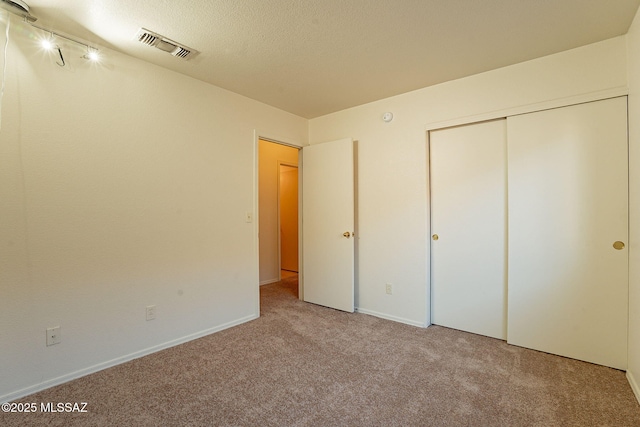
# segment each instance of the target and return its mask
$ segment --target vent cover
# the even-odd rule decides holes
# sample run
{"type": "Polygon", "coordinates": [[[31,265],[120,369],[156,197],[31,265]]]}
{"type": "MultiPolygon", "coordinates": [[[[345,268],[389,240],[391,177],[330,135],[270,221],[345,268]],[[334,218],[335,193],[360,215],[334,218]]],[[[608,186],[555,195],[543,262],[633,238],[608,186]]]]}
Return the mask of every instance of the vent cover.
{"type": "Polygon", "coordinates": [[[187,60],[198,54],[198,52],[192,49],[173,41],[163,36],[143,28],[141,28],[136,35],[136,39],[143,44],[154,47],[165,52],[167,52],[176,57],[187,60]]]}

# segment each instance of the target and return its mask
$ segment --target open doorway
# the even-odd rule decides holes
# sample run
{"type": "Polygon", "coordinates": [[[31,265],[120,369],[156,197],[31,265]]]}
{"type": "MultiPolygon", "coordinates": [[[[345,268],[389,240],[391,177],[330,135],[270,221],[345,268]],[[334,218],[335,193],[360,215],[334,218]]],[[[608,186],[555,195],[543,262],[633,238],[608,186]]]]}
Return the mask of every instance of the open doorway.
{"type": "Polygon", "coordinates": [[[297,278],[299,268],[298,263],[299,242],[298,233],[298,207],[299,203],[298,186],[298,148],[262,139],[258,140],[258,177],[259,243],[259,273],[260,285],[264,285],[277,282],[288,278],[297,278]]]}
{"type": "Polygon", "coordinates": [[[278,212],[280,236],[280,262],[281,278],[291,277],[298,274],[299,270],[298,265],[298,242],[299,238],[298,215],[298,166],[283,163],[279,163],[279,201],[278,212]]]}

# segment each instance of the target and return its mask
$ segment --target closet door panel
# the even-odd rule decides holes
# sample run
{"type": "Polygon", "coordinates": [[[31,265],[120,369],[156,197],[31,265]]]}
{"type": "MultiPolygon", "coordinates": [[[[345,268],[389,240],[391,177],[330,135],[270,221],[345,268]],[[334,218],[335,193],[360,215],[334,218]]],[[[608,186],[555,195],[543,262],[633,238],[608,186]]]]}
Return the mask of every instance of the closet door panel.
{"type": "Polygon", "coordinates": [[[431,323],[506,340],[506,122],[505,119],[434,131],[430,132],[431,220],[432,239],[431,244],[431,272],[432,322],[431,323]]]}
{"type": "Polygon", "coordinates": [[[507,119],[509,235],[508,256],[508,343],[625,370],[627,363],[628,285],[628,255],[626,246],[628,235],[628,158],[626,97],[622,97],[511,117],[507,119]]]}

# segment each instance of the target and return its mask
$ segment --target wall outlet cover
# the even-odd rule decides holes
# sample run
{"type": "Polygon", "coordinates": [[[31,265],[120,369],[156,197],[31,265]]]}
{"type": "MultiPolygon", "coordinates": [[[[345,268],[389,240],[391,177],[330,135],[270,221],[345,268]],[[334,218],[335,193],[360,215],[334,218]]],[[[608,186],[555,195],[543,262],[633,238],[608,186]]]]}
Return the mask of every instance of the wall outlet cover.
{"type": "Polygon", "coordinates": [[[55,326],[57,327],[47,328],[46,331],[46,346],[50,346],[61,343],[61,330],[60,326],[55,326]]]}
{"type": "Polygon", "coordinates": [[[155,305],[151,305],[146,307],[146,319],[147,321],[154,320],[156,317],[156,307],[155,305]]]}

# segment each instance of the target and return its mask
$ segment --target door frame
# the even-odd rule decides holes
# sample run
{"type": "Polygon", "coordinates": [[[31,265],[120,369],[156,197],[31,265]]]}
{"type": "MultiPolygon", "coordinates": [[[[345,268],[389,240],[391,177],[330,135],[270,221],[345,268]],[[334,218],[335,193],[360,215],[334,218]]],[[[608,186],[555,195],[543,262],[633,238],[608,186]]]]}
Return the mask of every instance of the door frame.
{"type": "MultiPolygon", "coordinates": [[[[303,293],[304,285],[303,280],[302,251],[302,234],[301,230],[302,220],[302,174],[300,173],[302,166],[302,152],[303,144],[295,140],[254,129],[252,146],[253,150],[253,205],[247,213],[252,215],[252,221],[253,245],[255,274],[254,279],[255,286],[254,290],[255,306],[256,315],[259,316],[260,310],[260,269],[259,230],[259,141],[261,140],[297,149],[298,151],[298,197],[298,246],[299,282],[298,289],[299,299],[303,299],[303,293]]],[[[280,254],[278,254],[278,259],[280,263],[280,254]]],[[[278,247],[279,245],[279,232],[278,234],[278,247]]]]}

